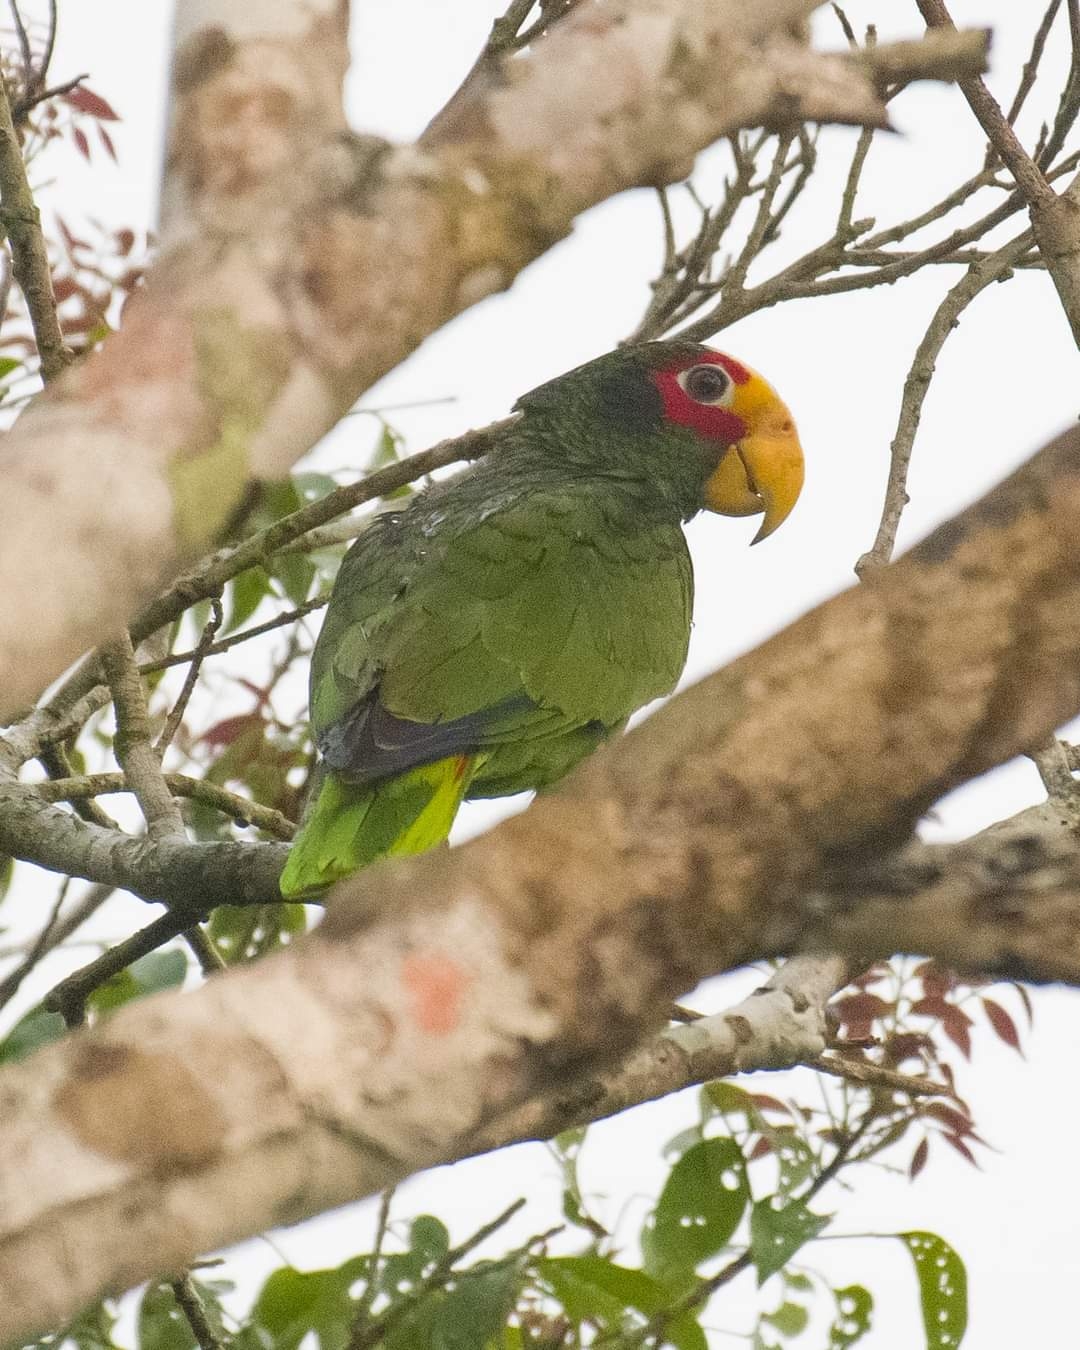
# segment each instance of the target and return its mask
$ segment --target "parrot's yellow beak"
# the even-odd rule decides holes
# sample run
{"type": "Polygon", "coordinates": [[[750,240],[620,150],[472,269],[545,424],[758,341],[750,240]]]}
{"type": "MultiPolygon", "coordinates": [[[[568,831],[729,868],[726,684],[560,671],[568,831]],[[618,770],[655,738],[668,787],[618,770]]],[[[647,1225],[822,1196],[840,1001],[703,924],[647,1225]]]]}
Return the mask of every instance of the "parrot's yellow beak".
{"type": "Polygon", "coordinates": [[[779,527],[791,512],[800,494],[804,480],[804,456],[790,411],[761,377],[752,374],[748,384],[739,387],[733,408],[748,425],[748,433],[727,451],[705,484],[705,506],[722,515],[739,516],[763,513],[764,517],[752,543],[761,541],[779,527]]]}

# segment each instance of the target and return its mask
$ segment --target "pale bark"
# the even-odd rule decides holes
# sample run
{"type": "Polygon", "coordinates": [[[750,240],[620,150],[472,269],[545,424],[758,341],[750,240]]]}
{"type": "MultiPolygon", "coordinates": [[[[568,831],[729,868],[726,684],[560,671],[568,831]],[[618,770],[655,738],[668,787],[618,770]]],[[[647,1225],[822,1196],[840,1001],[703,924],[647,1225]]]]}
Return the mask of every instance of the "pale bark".
{"type": "Polygon", "coordinates": [[[547,1100],[583,1075],[597,1074],[662,1024],[670,1000],[707,976],[760,957],[810,947],[866,960],[909,948],[1002,975],[1080,982],[1080,867],[1074,847],[1043,813],[1008,836],[946,850],[911,849],[888,859],[927,805],[950,788],[1034,744],[1080,709],[1080,430],[1070,432],[908,555],[680,697],[628,736],[593,757],[557,792],[465,847],[368,869],[339,888],[319,930],[278,955],[212,979],[196,995],[167,994],[131,1007],[0,1074],[0,1341],[61,1321],[93,1295],[184,1264],[206,1249],[357,1197],[428,1164],[457,1157],[493,1140],[493,1123],[533,1096],[547,1100]]]}
{"type": "Polygon", "coordinates": [[[161,261],[127,307],[122,330],[33,404],[0,449],[5,490],[0,503],[0,717],[18,710],[80,653],[131,617],[183,565],[213,542],[255,478],[280,475],[329,428],[367,387],[455,314],[509,283],[522,268],[568,232],[577,213],[627,187],[668,181],[686,172],[698,150],[741,127],[816,119],[880,125],[885,119],[878,81],[921,73],[940,79],[983,68],[984,35],[950,35],[862,54],[815,55],[789,30],[818,0],[779,0],[765,7],[740,0],[636,0],[577,11],[526,56],[507,62],[502,80],[476,80],[418,146],[400,147],[346,133],[339,95],[346,62],[344,0],[298,0],[242,5],[182,0],[178,12],[161,261]]]}

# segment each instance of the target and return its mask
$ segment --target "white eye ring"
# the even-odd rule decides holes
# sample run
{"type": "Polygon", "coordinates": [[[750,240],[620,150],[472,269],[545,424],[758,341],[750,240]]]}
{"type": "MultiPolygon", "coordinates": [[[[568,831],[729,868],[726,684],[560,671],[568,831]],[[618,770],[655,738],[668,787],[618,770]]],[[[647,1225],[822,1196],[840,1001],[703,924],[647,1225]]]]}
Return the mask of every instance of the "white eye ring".
{"type": "Polygon", "coordinates": [[[696,365],[678,374],[677,379],[680,386],[693,401],[704,405],[725,407],[730,405],[734,396],[734,382],[723,368],[713,363],[696,365]]]}

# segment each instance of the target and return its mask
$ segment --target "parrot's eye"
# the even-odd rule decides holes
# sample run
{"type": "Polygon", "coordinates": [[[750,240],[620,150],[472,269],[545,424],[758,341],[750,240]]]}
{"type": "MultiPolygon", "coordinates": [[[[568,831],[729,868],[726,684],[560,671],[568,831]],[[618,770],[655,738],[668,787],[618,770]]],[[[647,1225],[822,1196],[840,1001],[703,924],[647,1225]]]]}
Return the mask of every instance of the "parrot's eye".
{"type": "Polygon", "coordinates": [[[731,379],[723,369],[715,364],[701,364],[680,373],[677,378],[679,383],[690,398],[699,403],[709,405],[725,405],[730,402],[733,386],[731,379]]]}

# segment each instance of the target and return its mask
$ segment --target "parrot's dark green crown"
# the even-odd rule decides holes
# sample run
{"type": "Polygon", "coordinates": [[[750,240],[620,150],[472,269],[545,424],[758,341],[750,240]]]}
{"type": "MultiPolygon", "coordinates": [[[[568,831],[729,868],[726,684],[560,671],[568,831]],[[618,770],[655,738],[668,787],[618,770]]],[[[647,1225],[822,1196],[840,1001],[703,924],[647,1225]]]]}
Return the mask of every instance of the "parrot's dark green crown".
{"type": "Polygon", "coordinates": [[[687,519],[701,509],[703,484],[715,467],[719,453],[734,441],[735,435],[723,441],[712,440],[668,419],[657,375],[693,366],[714,354],[696,343],[672,341],[638,344],[621,348],[580,366],[522,395],[513,407],[524,415],[514,439],[514,452],[530,459],[529,447],[552,468],[564,474],[568,467],[634,493],[635,484],[652,502],[652,511],[687,519]]]}

